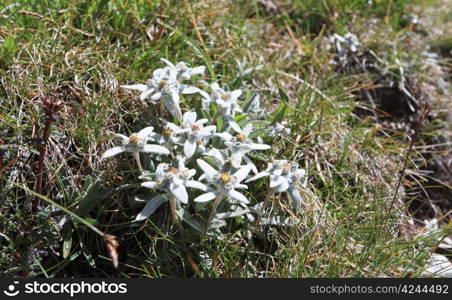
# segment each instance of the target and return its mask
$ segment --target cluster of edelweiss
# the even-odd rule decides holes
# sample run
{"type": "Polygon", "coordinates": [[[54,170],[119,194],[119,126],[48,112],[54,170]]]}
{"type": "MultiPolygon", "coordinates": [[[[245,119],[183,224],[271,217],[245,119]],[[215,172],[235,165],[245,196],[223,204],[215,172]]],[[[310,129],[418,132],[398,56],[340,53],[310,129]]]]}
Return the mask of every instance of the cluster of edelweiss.
{"type": "MultiPolygon", "coordinates": [[[[169,201],[173,221],[177,223],[180,218],[196,229],[201,230],[205,228],[184,210],[184,206],[189,204],[189,193],[192,188],[203,192],[194,198],[192,203],[197,211],[206,209],[207,205],[202,203],[213,201],[206,229],[218,229],[226,224],[224,219],[230,217],[246,217],[250,221],[254,220],[253,214],[261,215],[263,211],[263,202],[250,206],[250,200],[239,190],[248,189],[246,183],[266,176],[270,177],[270,188],[275,192],[287,192],[291,199],[295,210],[301,207],[301,197],[296,186],[299,179],[305,176],[305,171],[298,168],[298,164],[285,160],[276,160],[270,163],[265,171],[259,173],[251,158],[247,156],[250,152],[267,150],[272,147],[266,144],[254,142],[250,136],[253,132],[253,126],[250,122],[242,128],[236,121],[236,114],[240,114],[242,122],[252,113],[259,111],[259,97],[257,93],[244,108],[239,105],[238,100],[242,94],[242,90],[226,91],[216,83],[210,85],[210,94],[186,82],[197,76],[202,76],[205,70],[204,66],[191,68],[181,61],[175,65],[162,58],[167,66],[154,71],[150,80],[146,84],[122,85],[124,89],[141,91],[140,100],[149,99],[153,102],[160,101],[174,118],[174,122],[163,120],[161,133],[154,132],[154,127],[147,127],[128,137],[120,134],[115,134],[122,139],[122,145],[111,148],[103,154],[103,158],[108,158],[123,152],[132,152],[135,156],[136,161],[141,173],[140,179],[145,180],[140,186],[157,191],[157,195],[150,200],[135,219],[139,221],[147,218],[164,202],[169,201]],[[200,94],[202,101],[200,112],[211,120],[204,118],[198,119],[198,114],[194,111],[187,111],[183,115],[180,106],[180,97],[185,94],[200,94]],[[156,154],[157,168],[152,161],[149,171],[143,169],[139,153],[156,154]],[[196,164],[203,173],[195,180],[196,164]],[[224,208],[226,212],[218,213],[219,207],[224,208]]],[[[270,135],[287,135],[291,130],[277,123],[263,129],[270,135]]]]}

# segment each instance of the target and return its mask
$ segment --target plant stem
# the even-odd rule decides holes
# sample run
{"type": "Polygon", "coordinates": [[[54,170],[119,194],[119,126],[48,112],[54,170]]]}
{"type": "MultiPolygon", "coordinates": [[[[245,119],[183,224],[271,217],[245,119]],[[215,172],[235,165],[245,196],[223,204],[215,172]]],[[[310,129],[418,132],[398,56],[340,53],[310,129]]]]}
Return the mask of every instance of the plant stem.
{"type": "Polygon", "coordinates": [[[207,228],[211,227],[210,226],[210,223],[214,217],[215,217],[216,213],[218,207],[221,202],[223,194],[221,191],[216,197],[214,201],[212,209],[208,219],[207,228]]]}
{"type": "Polygon", "coordinates": [[[134,155],[137,165],[140,171],[141,174],[142,172],[143,174],[144,170],[141,164],[140,157],[138,152],[135,152],[134,155]]]}
{"type": "MultiPolygon", "coordinates": [[[[47,151],[47,147],[48,139],[50,135],[51,124],[55,121],[50,117],[46,117],[45,125],[42,137],[41,143],[41,147],[39,151],[39,155],[37,168],[36,173],[36,179],[34,187],[34,191],[38,194],[41,194],[42,184],[42,180],[44,169],[44,164],[45,156],[47,151]]],[[[40,198],[36,196],[32,206],[32,212],[36,212],[40,202],[40,198]]]]}
{"type": "Polygon", "coordinates": [[[178,223],[178,220],[176,210],[176,201],[175,197],[171,197],[169,203],[170,201],[170,207],[172,219],[174,224],[178,223]]]}

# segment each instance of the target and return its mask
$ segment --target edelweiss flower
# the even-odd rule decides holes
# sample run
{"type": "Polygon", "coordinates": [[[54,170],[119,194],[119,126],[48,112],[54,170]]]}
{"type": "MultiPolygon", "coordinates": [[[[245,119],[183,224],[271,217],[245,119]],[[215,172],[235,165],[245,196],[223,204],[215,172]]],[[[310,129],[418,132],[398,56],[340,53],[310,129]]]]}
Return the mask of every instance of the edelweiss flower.
{"type": "MultiPolygon", "coordinates": [[[[202,183],[191,179],[196,173],[196,169],[189,169],[185,167],[182,159],[179,159],[178,168],[171,167],[169,164],[161,163],[157,167],[155,175],[156,176],[155,181],[147,181],[142,183],[141,186],[152,189],[161,190],[169,194],[178,201],[184,204],[188,204],[188,194],[186,190],[187,187],[194,188],[206,191],[207,187],[202,183]]],[[[141,177],[145,179],[148,177],[141,177]]]]}
{"type": "Polygon", "coordinates": [[[153,141],[157,134],[153,132],[153,127],[146,127],[138,132],[133,134],[129,137],[125,136],[121,134],[114,134],[123,139],[123,145],[114,147],[108,150],[103,154],[102,158],[108,158],[123,152],[130,152],[137,153],[141,152],[150,153],[162,154],[166,155],[170,152],[165,148],[159,145],[147,144],[148,141],[153,141]]]}
{"type": "Polygon", "coordinates": [[[205,119],[196,120],[197,116],[196,112],[186,112],[183,116],[183,120],[181,125],[182,131],[186,136],[186,139],[184,143],[184,153],[187,158],[191,158],[195,152],[198,146],[203,145],[205,139],[212,136],[216,130],[216,126],[211,125],[204,127],[204,125],[209,120],[205,119]]]}
{"type": "Polygon", "coordinates": [[[277,192],[287,192],[292,199],[295,208],[298,209],[301,205],[302,200],[298,190],[296,187],[296,183],[306,174],[305,170],[299,169],[297,163],[290,162],[286,160],[276,160],[273,162],[268,164],[268,166],[266,170],[254,176],[246,181],[247,182],[253,181],[266,176],[270,176],[270,188],[274,189],[277,192]]]}
{"type": "Polygon", "coordinates": [[[343,54],[343,49],[341,45],[342,44],[344,44],[350,51],[354,53],[358,51],[358,50],[361,46],[361,44],[358,39],[357,36],[351,33],[348,33],[343,36],[336,34],[333,35],[329,40],[330,43],[335,43],[337,50],[340,54],[343,54]]]}
{"type": "MultiPolygon", "coordinates": [[[[203,152],[203,155],[208,156],[214,158],[213,164],[219,169],[228,164],[232,166],[232,163],[230,157],[231,155],[228,153],[232,152],[228,149],[220,149],[212,148],[207,151],[203,152]]],[[[245,165],[249,166],[251,170],[254,174],[258,173],[257,167],[255,165],[252,160],[245,155],[243,155],[243,160],[245,163],[245,165]]]]}
{"type": "Polygon", "coordinates": [[[238,168],[241,164],[243,158],[244,160],[244,155],[252,151],[257,150],[267,150],[271,148],[269,145],[264,144],[254,143],[249,137],[252,130],[252,123],[249,124],[242,130],[238,124],[234,122],[230,122],[230,126],[238,133],[234,136],[226,132],[219,133],[215,134],[225,141],[224,143],[227,148],[231,151],[231,157],[230,157],[233,167],[238,168]]]}
{"type": "Polygon", "coordinates": [[[205,66],[201,66],[193,68],[189,68],[186,63],[182,62],[179,62],[175,65],[163,58],[160,59],[170,68],[175,72],[177,77],[181,82],[184,80],[190,80],[192,76],[199,75],[203,75],[205,71],[205,66]]]}
{"type": "Polygon", "coordinates": [[[238,98],[241,96],[242,92],[241,90],[236,90],[228,92],[223,89],[219,87],[218,83],[213,83],[211,86],[211,92],[212,90],[211,96],[204,92],[199,93],[204,97],[203,104],[203,109],[207,110],[206,106],[211,103],[217,104],[218,111],[217,113],[224,116],[229,119],[233,118],[236,112],[241,113],[243,112],[241,108],[237,102],[238,98]]]}
{"type": "MultiPolygon", "coordinates": [[[[197,170],[185,168],[184,159],[179,159],[178,168],[171,167],[169,164],[162,163],[157,166],[154,181],[147,181],[142,183],[141,186],[152,189],[161,190],[168,194],[170,198],[171,209],[174,220],[176,220],[176,199],[179,203],[188,204],[188,194],[186,188],[192,188],[199,189],[204,191],[208,190],[207,186],[200,182],[191,179],[195,174],[197,170]]],[[[147,176],[142,176],[141,179],[147,179],[147,176]]]]}
{"type": "Polygon", "coordinates": [[[184,130],[175,124],[165,120],[161,119],[164,124],[162,133],[159,138],[157,142],[161,145],[164,145],[167,149],[171,150],[173,146],[173,145],[181,143],[182,139],[179,135],[184,132],[184,130]]]}
{"type": "Polygon", "coordinates": [[[235,189],[247,189],[247,186],[241,183],[248,175],[250,171],[250,166],[241,166],[235,173],[231,174],[225,171],[218,171],[202,159],[197,160],[198,165],[203,171],[207,180],[215,189],[201,195],[194,199],[195,202],[205,202],[210,201],[216,198],[217,206],[221,200],[222,196],[225,196],[234,200],[247,204],[249,201],[244,195],[235,189]]]}
{"type": "Polygon", "coordinates": [[[122,88],[141,91],[140,99],[144,100],[150,96],[152,101],[162,100],[167,109],[176,119],[181,120],[182,118],[182,114],[179,103],[181,94],[192,94],[200,92],[198,88],[190,85],[182,84],[181,81],[196,74],[200,74],[201,69],[196,68],[192,69],[187,67],[181,63],[178,63],[179,66],[175,66],[166,60],[162,59],[165,63],[172,65],[167,67],[158,69],[154,71],[151,79],[145,84],[125,85],[121,85],[122,88]]]}
{"type": "Polygon", "coordinates": [[[275,123],[275,124],[269,127],[268,126],[269,133],[273,136],[280,136],[287,137],[290,135],[291,131],[291,129],[286,127],[280,123],[278,122],[275,123]]]}

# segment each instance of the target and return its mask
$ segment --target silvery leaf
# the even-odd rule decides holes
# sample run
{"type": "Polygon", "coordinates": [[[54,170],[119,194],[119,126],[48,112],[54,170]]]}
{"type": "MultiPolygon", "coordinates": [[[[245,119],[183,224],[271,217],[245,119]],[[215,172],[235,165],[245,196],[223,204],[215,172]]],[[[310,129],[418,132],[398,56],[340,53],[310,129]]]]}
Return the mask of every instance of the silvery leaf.
{"type": "Polygon", "coordinates": [[[195,220],[194,220],[192,216],[185,212],[186,211],[182,208],[181,208],[177,210],[177,214],[181,220],[182,220],[194,229],[200,233],[204,233],[205,231],[203,227],[195,220]]]}
{"type": "Polygon", "coordinates": [[[250,210],[239,210],[237,211],[225,213],[218,213],[216,214],[216,218],[220,219],[231,218],[235,217],[249,213],[250,213],[250,210]]]}
{"type": "Polygon", "coordinates": [[[136,216],[135,221],[140,221],[145,219],[155,212],[155,210],[165,202],[167,201],[167,199],[159,195],[157,195],[149,200],[148,202],[141,212],[136,216]]]}

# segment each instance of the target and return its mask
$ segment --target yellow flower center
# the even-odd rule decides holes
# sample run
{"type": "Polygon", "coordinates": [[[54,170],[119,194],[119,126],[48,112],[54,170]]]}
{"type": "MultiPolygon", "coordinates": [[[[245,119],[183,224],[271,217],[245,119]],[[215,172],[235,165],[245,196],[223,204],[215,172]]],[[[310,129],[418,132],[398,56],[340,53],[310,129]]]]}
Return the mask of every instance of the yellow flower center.
{"type": "Polygon", "coordinates": [[[289,171],[291,167],[290,163],[285,163],[283,164],[283,168],[285,171],[289,171]]]}
{"type": "Polygon", "coordinates": [[[163,132],[163,135],[168,137],[171,136],[172,132],[172,130],[167,128],[167,130],[166,128],[163,132]]]}
{"type": "Polygon", "coordinates": [[[196,125],[194,125],[190,128],[194,131],[196,131],[200,129],[200,127],[196,125]]]}
{"type": "Polygon", "coordinates": [[[160,86],[163,87],[167,86],[168,85],[168,81],[164,80],[161,80],[159,83],[160,86]]]}
{"type": "Polygon", "coordinates": [[[231,98],[232,97],[228,94],[222,94],[221,97],[222,100],[227,100],[231,98]]]}
{"type": "Polygon", "coordinates": [[[237,137],[235,138],[242,142],[246,140],[246,136],[242,134],[238,134],[234,137],[237,137]]]}
{"type": "Polygon", "coordinates": [[[232,181],[232,177],[227,173],[221,173],[219,177],[222,182],[224,183],[228,183],[232,181]]]}
{"type": "Polygon", "coordinates": [[[176,174],[179,173],[179,169],[175,168],[170,168],[168,172],[168,173],[172,174],[176,174]]]}
{"type": "Polygon", "coordinates": [[[129,143],[133,144],[137,144],[140,140],[140,138],[136,135],[131,135],[129,138],[129,143]]]}

